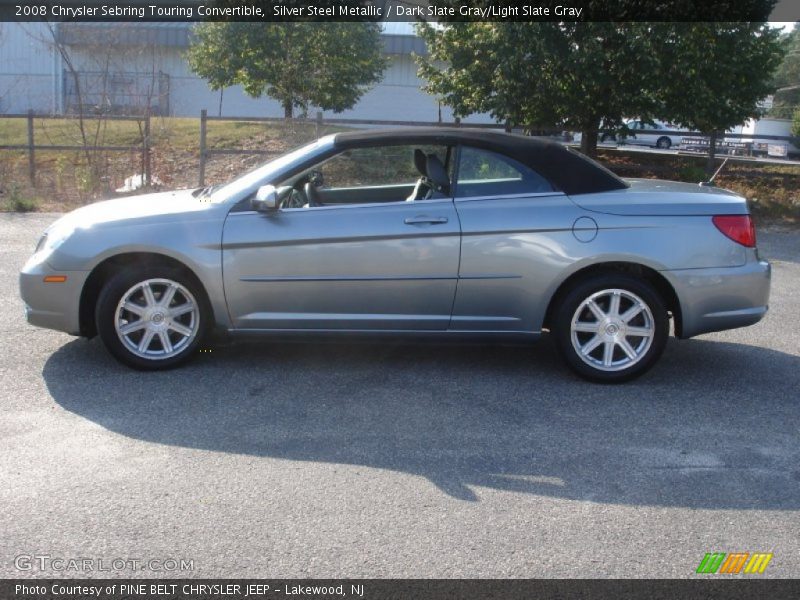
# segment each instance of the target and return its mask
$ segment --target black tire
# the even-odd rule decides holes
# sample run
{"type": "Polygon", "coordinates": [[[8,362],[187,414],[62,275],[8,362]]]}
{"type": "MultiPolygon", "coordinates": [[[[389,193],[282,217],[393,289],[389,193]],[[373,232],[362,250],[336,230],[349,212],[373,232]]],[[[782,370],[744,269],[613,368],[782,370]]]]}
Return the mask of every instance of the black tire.
{"type": "Polygon", "coordinates": [[[671,140],[667,137],[662,137],[657,140],[656,147],[660,149],[670,149],[671,145],[671,140]]]}
{"type": "MultiPolygon", "coordinates": [[[[95,312],[95,320],[98,333],[109,352],[120,362],[130,367],[141,370],[160,370],[167,369],[180,365],[193,356],[210,329],[212,312],[205,292],[195,278],[184,271],[170,266],[151,265],[130,266],[112,276],[104,285],[99,295],[95,312]],[[180,336],[181,345],[176,344],[174,354],[162,357],[148,357],[139,356],[123,342],[115,326],[118,306],[123,296],[138,284],[151,280],[166,280],[177,284],[187,290],[194,302],[190,302],[179,291],[174,295],[197,307],[189,316],[190,322],[186,327],[194,332],[192,336],[169,332],[168,336],[180,336]]],[[[150,343],[149,347],[158,346],[162,343],[159,341],[150,343]]],[[[154,284],[157,291],[159,285],[167,284],[154,284]]],[[[176,321],[185,317],[175,317],[176,321]]],[[[166,349],[162,346],[162,351],[166,353],[166,349]]]]}
{"type": "Polygon", "coordinates": [[[591,381],[606,383],[620,383],[639,377],[654,365],[664,350],[669,333],[669,318],[663,301],[653,286],[646,281],[626,274],[609,273],[595,275],[579,281],[560,298],[554,314],[552,331],[560,354],[570,368],[580,376],[591,381]],[[596,294],[600,294],[596,297],[595,306],[612,315],[611,298],[616,295],[619,299],[617,314],[626,312],[641,300],[647,310],[642,310],[628,322],[609,316],[607,321],[602,321],[587,307],[582,305],[596,294]],[[573,331],[573,317],[581,325],[591,328],[597,323],[598,333],[573,331]],[[611,363],[608,367],[595,364],[605,360],[605,356],[600,357],[609,343],[611,347],[611,363]],[[647,330],[652,332],[652,336],[624,335],[625,327],[637,332],[647,330]],[[598,340],[604,340],[583,358],[576,345],[588,350],[598,340]],[[624,340],[629,351],[634,349],[636,359],[631,358],[625,349],[614,340],[624,340]],[[625,368],[626,361],[632,363],[625,368]]]}

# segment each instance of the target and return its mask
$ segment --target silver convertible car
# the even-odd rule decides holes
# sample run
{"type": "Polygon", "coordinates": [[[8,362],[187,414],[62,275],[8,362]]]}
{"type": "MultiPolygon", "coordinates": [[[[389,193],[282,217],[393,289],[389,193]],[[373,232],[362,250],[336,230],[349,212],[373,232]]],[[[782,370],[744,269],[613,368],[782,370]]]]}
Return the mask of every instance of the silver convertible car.
{"type": "Polygon", "coordinates": [[[619,382],[641,375],[659,359],[672,326],[678,338],[754,324],[767,312],[771,266],[758,257],[754,228],[745,199],[714,187],[654,180],[623,180],[589,159],[561,145],[520,136],[459,128],[426,128],[341,133],[321,138],[221,186],[117,199],[83,207],[59,219],[45,232],[19,278],[29,323],[87,337],[99,335],[110,352],[123,363],[139,369],[164,369],[186,361],[213,330],[234,334],[379,334],[525,341],[549,330],[567,364],[581,376],[601,382],[619,382]]]}

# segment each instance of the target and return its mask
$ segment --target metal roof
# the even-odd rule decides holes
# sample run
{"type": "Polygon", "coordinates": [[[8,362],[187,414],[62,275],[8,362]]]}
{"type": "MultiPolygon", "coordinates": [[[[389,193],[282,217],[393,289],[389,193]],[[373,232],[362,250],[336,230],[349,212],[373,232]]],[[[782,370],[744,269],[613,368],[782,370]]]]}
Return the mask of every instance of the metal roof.
{"type": "Polygon", "coordinates": [[[57,33],[58,41],[66,45],[78,46],[91,44],[132,46],[133,45],[153,45],[169,47],[188,47],[192,23],[163,23],[149,22],[145,23],[129,22],[104,23],[82,22],[65,22],[57,24],[57,33]]]}
{"type": "MultiPolygon", "coordinates": [[[[70,46],[95,45],[112,45],[129,46],[152,45],[167,47],[187,48],[189,44],[194,23],[186,22],[119,22],[115,23],[91,22],[64,22],[57,24],[58,41],[70,46]]],[[[407,55],[413,52],[420,55],[427,55],[424,41],[414,34],[412,24],[402,23],[382,23],[382,38],[385,54],[407,55]]]]}

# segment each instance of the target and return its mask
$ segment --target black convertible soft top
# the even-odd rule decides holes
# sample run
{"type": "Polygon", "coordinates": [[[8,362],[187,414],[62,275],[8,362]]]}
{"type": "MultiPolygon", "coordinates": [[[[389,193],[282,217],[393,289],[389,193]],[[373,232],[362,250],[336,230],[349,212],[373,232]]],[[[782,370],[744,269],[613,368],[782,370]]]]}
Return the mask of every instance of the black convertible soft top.
{"type": "Polygon", "coordinates": [[[566,194],[571,195],[617,190],[628,187],[624,181],[596,162],[558,143],[520,135],[473,128],[422,127],[376,130],[365,130],[335,134],[334,146],[339,149],[396,144],[421,144],[466,145],[493,151],[510,157],[538,172],[566,194]]]}

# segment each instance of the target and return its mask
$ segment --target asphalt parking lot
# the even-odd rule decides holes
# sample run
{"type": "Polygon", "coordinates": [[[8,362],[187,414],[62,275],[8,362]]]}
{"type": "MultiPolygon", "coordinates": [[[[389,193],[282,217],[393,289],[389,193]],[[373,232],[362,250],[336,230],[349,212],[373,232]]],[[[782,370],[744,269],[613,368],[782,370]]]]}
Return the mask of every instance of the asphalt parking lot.
{"type": "Polygon", "coordinates": [[[771,310],[764,322],[750,328],[670,343],[659,365],[642,379],[624,386],[598,386],[575,379],[559,362],[548,339],[532,347],[377,344],[283,344],[263,342],[218,347],[179,371],[144,374],[117,365],[96,339],[89,342],[26,325],[16,275],[54,215],[0,215],[0,222],[0,572],[1,577],[107,576],[298,577],[691,577],[706,552],[772,552],[775,556],[762,577],[800,577],[800,231],[760,231],[761,253],[775,262],[771,310]],[[51,558],[100,558],[108,568],[115,559],[194,561],[189,572],[123,568],[104,572],[55,570],[51,558]],[[45,569],[17,557],[47,555],[45,569]]]}

